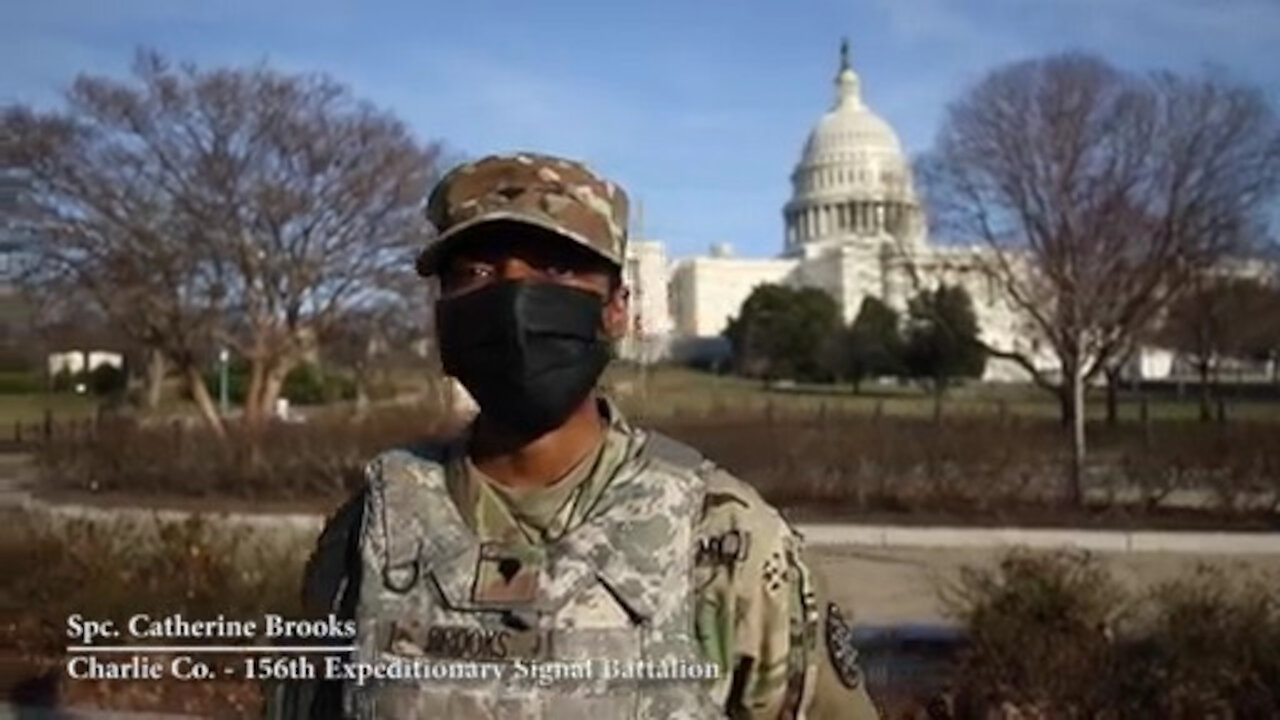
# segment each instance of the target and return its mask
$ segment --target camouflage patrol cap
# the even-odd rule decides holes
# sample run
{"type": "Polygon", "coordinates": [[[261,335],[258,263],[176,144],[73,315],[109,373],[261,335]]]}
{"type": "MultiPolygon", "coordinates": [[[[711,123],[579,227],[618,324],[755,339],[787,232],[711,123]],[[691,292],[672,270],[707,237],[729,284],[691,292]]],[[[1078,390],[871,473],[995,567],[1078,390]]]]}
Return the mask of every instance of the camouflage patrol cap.
{"type": "Polygon", "coordinates": [[[490,156],[455,168],[445,175],[433,191],[427,203],[427,217],[438,233],[417,258],[416,269],[424,278],[436,274],[442,254],[465,237],[468,231],[493,221],[519,222],[542,228],[583,246],[617,266],[622,266],[627,238],[628,199],[624,191],[612,182],[598,176],[580,162],[532,152],[490,156]]]}

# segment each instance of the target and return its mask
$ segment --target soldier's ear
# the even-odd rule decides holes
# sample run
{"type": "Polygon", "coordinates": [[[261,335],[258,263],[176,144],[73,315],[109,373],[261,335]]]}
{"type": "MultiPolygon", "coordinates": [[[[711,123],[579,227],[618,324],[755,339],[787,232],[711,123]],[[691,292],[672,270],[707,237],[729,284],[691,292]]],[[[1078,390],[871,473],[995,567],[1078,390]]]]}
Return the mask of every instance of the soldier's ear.
{"type": "Polygon", "coordinates": [[[629,289],[622,285],[618,285],[612,289],[604,304],[603,313],[603,328],[608,338],[615,341],[624,337],[627,333],[629,298],[629,289]]]}

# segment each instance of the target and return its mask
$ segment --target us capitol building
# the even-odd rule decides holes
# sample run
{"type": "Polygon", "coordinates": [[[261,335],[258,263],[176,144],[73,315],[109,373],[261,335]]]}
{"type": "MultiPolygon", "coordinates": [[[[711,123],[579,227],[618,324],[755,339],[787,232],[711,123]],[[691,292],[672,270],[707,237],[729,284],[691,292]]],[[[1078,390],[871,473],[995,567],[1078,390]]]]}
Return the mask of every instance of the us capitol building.
{"type": "MultiPolygon", "coordinates": [[[[1057,364],[1034,340],[1034,334],[978,267],[984,247],[929,244],[924,212],[913,186],[910,164],[892,127],[863,102],[860,78],[850,66],[844,43],[831,108],[818,119],[791,174],[792,195],[783,207],[783,251],[774,259],[735,257],[728,244],[713,245],[709,255],[669,260],[663,243],[651,240],[632,240],[624,278],[632,290],[633,333],[622,349],[623,356],[636,361],[713,359],[728,356],[728,343],[720,334],[755,287],[766,283],[823,289],[836,299],[846,324],[853,322],[865,297],[875,296],[905,315],[908,300],[921,290],[943,284],[963,286],[972,298],[984,341],[998,348],[1027,352],[1048,369],[1057,364]]],[[[984,380],[1021,380],[1026,373],[1013,362],[990,359],[984,380]]]]}

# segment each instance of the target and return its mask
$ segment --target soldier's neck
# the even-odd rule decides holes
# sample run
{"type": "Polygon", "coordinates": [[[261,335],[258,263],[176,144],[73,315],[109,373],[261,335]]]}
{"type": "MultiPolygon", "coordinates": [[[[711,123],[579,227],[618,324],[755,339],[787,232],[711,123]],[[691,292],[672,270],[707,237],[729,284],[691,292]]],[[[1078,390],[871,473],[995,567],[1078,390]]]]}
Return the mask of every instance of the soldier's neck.
{"type": "Polygon", "coordinates": [[[597,400],[593,395],[577,408],[561,426],[531,441],[514,440],[493,425],[485,422],[483,416],[478,418],[469,448],[469,453],[476,468],[495,481],[511,487],[537,487],[550,485],[570,471],[598,445],[605,430],[597,400]]]}

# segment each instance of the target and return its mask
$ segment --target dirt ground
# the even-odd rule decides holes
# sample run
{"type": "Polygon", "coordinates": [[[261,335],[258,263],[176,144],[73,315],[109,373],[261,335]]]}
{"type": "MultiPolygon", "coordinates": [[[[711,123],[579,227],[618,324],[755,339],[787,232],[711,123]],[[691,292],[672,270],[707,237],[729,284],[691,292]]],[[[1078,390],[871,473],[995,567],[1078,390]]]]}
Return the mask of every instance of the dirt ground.
{"type": "MultiPolygon", "coordinates": [[[[939,597],[939,589],[957,580],[962,566],[993,567],[1003,554],[999,548],[966,549],[821,547],[809,550],[810,561],[825,578],[832,600],[849,609],[858,624],[875,625],[951,623],[939,597]]],[[[1097,554],[1117,580],[1129,589],[1143,590],[1191,573],[1201,564],[1233,573],[1262,573],[1280,577],[1280,555],[1243,555],[1237,556],[1152,553],[1097,554]]]]}

